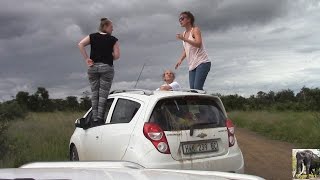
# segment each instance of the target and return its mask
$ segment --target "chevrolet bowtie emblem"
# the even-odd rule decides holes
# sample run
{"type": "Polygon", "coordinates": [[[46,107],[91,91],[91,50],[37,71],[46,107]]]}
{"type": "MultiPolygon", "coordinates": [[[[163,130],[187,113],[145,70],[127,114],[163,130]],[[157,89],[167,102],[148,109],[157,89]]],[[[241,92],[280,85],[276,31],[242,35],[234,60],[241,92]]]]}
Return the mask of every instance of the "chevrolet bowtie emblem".
{"type": "Polygon", "coordinates": [[[203,138],[207,136],[207,134],[203,133],[201,133],[196,136],[202,138],[203,138]]]}

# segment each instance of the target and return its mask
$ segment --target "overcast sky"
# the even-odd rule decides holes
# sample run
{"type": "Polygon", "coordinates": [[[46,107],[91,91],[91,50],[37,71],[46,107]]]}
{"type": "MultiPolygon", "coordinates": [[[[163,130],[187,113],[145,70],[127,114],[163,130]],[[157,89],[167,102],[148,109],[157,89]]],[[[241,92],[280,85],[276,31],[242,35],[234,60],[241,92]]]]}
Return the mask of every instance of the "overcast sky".
{"type": "MultiPolygon", "coordinates": [[[[121,59],[115,62],[116,73],[112,89],[133,88],[144,63],[147,63],[136,88],[155,89],[162,84],[161,77],[163,70],[168,68],[173,69],[182,51],[182,43],[175,38],[175,34],[183,31],[178,22],[178,16],[181,11],[189,10],[195,15],[196,23],[202,31],[203,40],[212,64],[204,89],[212,93],[249,95],[256,94],[260,89],[266,92],[290,88],[297,92],[304,86],[314,88],[320,86],[320,5],[319,1],[307,0],[296,1],[292,0],[194,0],[183,1],[179,0],[158,1],[142,0],[119,1],[115,0],[96,0],[92,1],[78,0],[59,1],[55,0],[1,0],[0,5],[0,95],[1,101],[9,99],[19,91],[27,91],[33,94],[38,86],[48,88],[51,98],[63,98],[71,95],[80,97],[85,90],[90,91],[86,71],[86,65],[79,51],[77,44],[83,37],[96,31],[101,17],[109,17],[114,23],[114,35],[119,39],[121,50],[121,59]]],[[[185,61],[176,72],[177,80],[184,88],[188,88],[188,71],[187,64],[185,61]]]]}

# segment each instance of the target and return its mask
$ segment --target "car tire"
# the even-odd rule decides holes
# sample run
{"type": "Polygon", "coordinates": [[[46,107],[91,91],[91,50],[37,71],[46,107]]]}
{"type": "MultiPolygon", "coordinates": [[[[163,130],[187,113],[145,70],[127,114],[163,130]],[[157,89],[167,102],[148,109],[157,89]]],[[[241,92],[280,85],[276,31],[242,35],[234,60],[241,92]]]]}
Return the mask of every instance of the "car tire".
{"type": "Polygon", "coordinates": [[[72,146],[72,148],[70,152],[70,161],[79,161],[79,156],[78,155],[77,148],[74,146],[72,146]]]}

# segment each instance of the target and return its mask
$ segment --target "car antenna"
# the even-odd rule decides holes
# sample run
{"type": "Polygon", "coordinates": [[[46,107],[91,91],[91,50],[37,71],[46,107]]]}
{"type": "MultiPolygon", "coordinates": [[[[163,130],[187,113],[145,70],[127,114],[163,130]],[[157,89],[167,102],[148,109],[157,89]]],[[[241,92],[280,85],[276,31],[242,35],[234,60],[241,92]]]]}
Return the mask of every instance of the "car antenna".
{"type": "Polygon", "coordinates": [[[140,80],[140,77],[145,66],[146,62],[143,64],[143,65],[137,80],[135,85],[134,88],[135,89],[137,85],[139,80],[140,80]]]}

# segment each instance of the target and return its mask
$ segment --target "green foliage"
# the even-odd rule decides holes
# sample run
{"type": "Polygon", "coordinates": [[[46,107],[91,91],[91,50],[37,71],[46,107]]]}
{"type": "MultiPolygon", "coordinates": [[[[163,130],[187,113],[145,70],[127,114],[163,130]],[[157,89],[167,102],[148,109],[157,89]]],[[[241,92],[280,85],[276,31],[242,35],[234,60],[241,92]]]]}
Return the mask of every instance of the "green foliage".
{"type": "Polygon", "coordinates": [[[301,147],[301,148],[312,149],[320,147],[320,141],[317,140],[320,139],[320,135],[319,131],[320,127],[320,117],[319,113],[309,112],[310,111],[302,112],[284,111],[280,112],[260,111],[234,111],[227,114],[234,122],[236,126],[240,127],[244,127],[268,137],[279,140],[290,142],[295,144],[301,147]]]}
{"type": "Polygon", "coordinates": [[[79,110],[79,104],[77,100],[77,97],[73,96],[68,96],[66,99],[67,105],[67,109],[72,111],[76,111],[79,110]]]}
{"type": "Polygon", "coordinates": [[[243,97],[238,95],[230,95],[220,96],[225,106],[227,111],[241,110],[242,111],[262,110],[275,111],[285,111],[289,110],[296,111],[320,111],[320,89],[316,88],[315,89],[311,89],[303,87],[300,92],[295,95],[293,91],[289,89],[286,89],[275,93],[275,92],[271,91],[267,93],[262,91],[259,91],[256,96],[252,95],[248,98],[243,97]]]}
{"type": "MultiPolygon", "coordinates": [[[[304,86],[296,96],[293,91],[288,88],[278,92],[271,91],[267,92],[260,91],[255,95],[251,95],[248,99],[237,94],[233,95],[222,95],[218,93],[213,95],[219,96],[222,99],[227,111],[241,110],[242,111],[264,110],[273,111],[285,111],[289,110],[296,111],[320,111],[320,88],[311,89],[304,86]]],[[[64,99],[50,99],[49,92],[43,87],[39,87],[35,93],[31,94],[22,91],[18,92],[14,100],[4,103],[0,109],[0,113],[12,114],[10,110],[19,111],[18,113],[27,110],[33,112],[42,112],[65,111],[87,111],[91,106],[91,101],[89,97],[90,92],[85,91],[79,102],[77,96],[69,96],[64,99]],[[16,104],[12,106],[11,102],[16,102],[16,104]],[[9,109],[10,113],[6,111],[9,109]],[[11,106],[6,108],[5,106],[11,106]]]]}
{"type": "Polygon", "coordinates": [[[0,104],[0,121],[3,121],[12,120],[16,118],[21,118],[25,116],[27,112],[27,110],[24,106],[20,106],[16,101],[12,100],[13,101],[8,101],[4,103],[0,104]]]}
{"type": "Polygon", "coordinates": [[[26,107],[30,104],[28,102],[29,100],[29,93],[27,92],[19,91],[16,96],[16,100],[19,105],[25,107],[26,107]]]}
{"type": "Polygon", "coordinates": [[[53,104],[53,109],[59,111],[66,111],[67,104],[66,100],[62,99],[52,99],[51,101],[53,104]]]}
{"type": "Polygon", "coordinates": [[[6,133],[9,127],[9,121],[19,117],[24,117],[26,114],[26,110],[21,107],[14,101],[10,101],[0,104],[0,156],[0,165],[2,161],[2,158],[6,155],[9,150],[10,146],[10,144],[8,144],[8,137],[7,133],[6,133]]]}
{"type": "Polygon", "coordinates": [[[89,97],[89,93],[90,92],[86,91],[83,93],[83,97],[80,98],[80,102],[78,102],[78,98],[75,96],[69,96],[65,98],[67,99],[50,99],[49,96],[49,92],[43,87],[38,87],[37,91],[33,94],[29,94],[28,92],[20,91],[16,94],[16,98],[13,100],[7,102],[1,107],[0,108],[0,113],[5,111],[7,115],[8,114],[12,113],[10,112],[6,112],[9,109],[16,111],[25,110],[32,112],[43,112],[64,111],[84,111],[88,110],[91,106],[91,101],[89,97]],[[12,108],[11,101],[12,102],[16,102],[15,107],[16,108],[12,108]],[[5,107],[6,106],[10,104],[11,106],[5,107]]]}
{"type": "MultiPolygon", "coordinates": [[[[2,164],[0,159],[0,168],[18,167],[26,163],[37,161],[64,161],[68,160],[69,154],[69,141],[74,129],[74,121],[83,115],[83,112],[56,112],[52,113],[48,112],[39,112],[35,113],[31,112],[23,120],[15,121],[11,121],[9,127],[6,132],[8,147],[6,156],[3,156],[2,164]]],[[[0,133],[0,138],[2,137],[0,133]]]]}
{"type": "Polygon", "coordinates": [[[80,105],[79,106],[80,110],[88,110],[91,106],[91,101],[89,97],[85,96],[86,97],[82,97],[81,100],[80,105]]]}
{"type": "Polygon", "coordinates": [[[275,101],[284,103],[285,102],[294,102],[295,100],[295,95],[293,91],[289,89],[285,90],[283,90],[276,93],[275,97],[275,101]]]}
{"type": "MultiPolygon", "coordinates": [[[[6,121],[0,121],[0,146],[1,144],[0,149],[0,153],[3,157],[4,156],[8,149],[7,141],[7,137],[6,132],[8,128],[8,122],[6,121]]],[[[0,162],[2,158],[0,156],[0,162]]]]}

